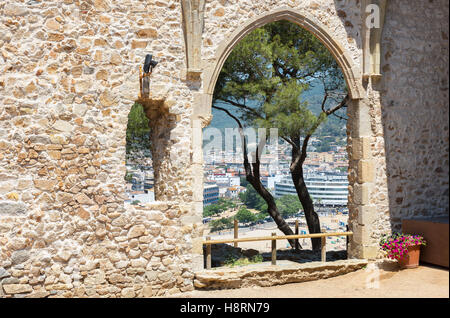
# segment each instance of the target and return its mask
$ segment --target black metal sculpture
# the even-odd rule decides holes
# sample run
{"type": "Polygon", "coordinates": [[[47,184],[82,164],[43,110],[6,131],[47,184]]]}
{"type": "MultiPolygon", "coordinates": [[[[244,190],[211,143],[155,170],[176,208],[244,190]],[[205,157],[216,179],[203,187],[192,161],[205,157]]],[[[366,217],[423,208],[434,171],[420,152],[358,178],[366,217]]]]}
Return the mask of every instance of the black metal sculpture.
{"type": "Polygon", "coordinates": [[[153,60],[152,55],[153,54],[147,54],[145,58],[143,72],[142,71],[142,67],[140,67],[140,97],[148,98],[150,93],[150,78],[149,78],[154,68],[158,63],[157,61],[153,60]]]}

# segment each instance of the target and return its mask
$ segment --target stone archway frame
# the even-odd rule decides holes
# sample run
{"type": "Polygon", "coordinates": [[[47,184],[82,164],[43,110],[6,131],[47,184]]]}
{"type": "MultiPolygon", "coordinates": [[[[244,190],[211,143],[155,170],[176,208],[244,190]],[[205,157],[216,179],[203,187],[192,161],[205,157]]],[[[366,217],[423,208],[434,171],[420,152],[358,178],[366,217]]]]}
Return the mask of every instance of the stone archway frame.
{"type": "Polygon", "coordinates": [[[371,224],[374,218],[375,208],[369,204],[369,200],[375,180],[374,169],[374,163],[369,143],[372,136],[369,113],[370,107],[366,91],[362,85],[362,73],[360,67],[356,65],[348,52],[332,35],[333,35],[322,23],[307,13],[290,7],[283,7],[276,10],[268,12],[250,19],[223,40],[217,49],[215,58],[204,65],[203,83],[204,91],[194,94],[194,106],[192,120],[194,134],[193,139],[193,162],[199,177],[194,187],[194,198],[201,211],[201,200],[203,196],[202,170],[201,166],[203,161],[201,129],[208,125],[211,118],[212,98],[217,80],[224,63],[233,49],[249,32],[270,22],[286,20],[301,26],[310,32],[322,42],[336,60],[342,71],[348,87],[350,99],[348,111],[349,118],[351,119],[350,128],[351,133],[348,142],[350,147],[349,156],[349,174],[355,174],[356,178],[349,181],[351,193],[348,201],[354,203],[348,208],[352,210],[349,216],[349,227],[354,233],[349,246],[349,257],[364,258],[375,258],[377,246],[370,243],[371,224]]]}
{"type": "Polygon", "coordinates": [[[286,20],[301,26],[310,32],[320,40],[331,53],[340,67],[344,75],[349,91],[350,99],[362,99],[365,95],[365,91],[362,85],[362,74],[359,67],[354,64],[352,59],[342,45],[334,39],[331,32],[320,22],[306,13],[296,9],[288,7],[285,7],[260,15],[249,20],[243,25],[239,27],[220,44],[215,57],[212,62],[207,63],[210,65],[205,71],[204,78],[204,93],[212,96],[219,75],[224,63],[235,46],[248,34],[253,30],[263,26],[268,23],[282,20],[286,20]]]}

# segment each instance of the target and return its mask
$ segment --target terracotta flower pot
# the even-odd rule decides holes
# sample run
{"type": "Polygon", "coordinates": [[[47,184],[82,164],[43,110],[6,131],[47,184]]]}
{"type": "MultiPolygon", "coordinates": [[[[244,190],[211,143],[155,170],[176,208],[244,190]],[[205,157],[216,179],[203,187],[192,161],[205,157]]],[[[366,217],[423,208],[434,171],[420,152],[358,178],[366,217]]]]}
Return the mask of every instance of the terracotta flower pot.
{"type": "Polygon", "coordinates": [[[398,262],[401,268],[415,268],[419,266],[420,250],[421,245],[415,245],[413,246],[409,246],[408,249],[408,253],[398,260],[398,262]]]}

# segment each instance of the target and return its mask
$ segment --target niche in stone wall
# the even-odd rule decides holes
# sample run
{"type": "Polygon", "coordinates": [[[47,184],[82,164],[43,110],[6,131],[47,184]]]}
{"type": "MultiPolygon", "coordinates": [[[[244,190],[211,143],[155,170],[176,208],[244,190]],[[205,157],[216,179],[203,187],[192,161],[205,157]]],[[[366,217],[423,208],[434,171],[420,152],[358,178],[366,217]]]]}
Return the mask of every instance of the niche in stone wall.
{"type": "Polygon", "coordinates": [[[154,187],[155,183],[151,145],[149,120],[144,112],[144,108],[140,103],[135,103],[132,107],[128,115],[128,122],[126,134],[126,172],[125,176],[126,186],[126,202],[135,205],[143,204],[155,201],[154,187]]]}

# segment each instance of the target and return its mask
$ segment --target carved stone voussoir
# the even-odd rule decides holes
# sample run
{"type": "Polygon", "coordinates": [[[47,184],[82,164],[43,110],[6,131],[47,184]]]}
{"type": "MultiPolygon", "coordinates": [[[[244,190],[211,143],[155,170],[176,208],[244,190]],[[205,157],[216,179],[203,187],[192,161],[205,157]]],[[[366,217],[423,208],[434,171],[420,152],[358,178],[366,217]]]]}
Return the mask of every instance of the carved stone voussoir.
{"type": "Polygon", "coordinates": [[[381,42],[383,29],[384,25],[387,0],[365,0],[362,2],[363,32],[363,78],[366,79],[371,78],[378,81],[381,77],[381,42]]]}
{"type": "Polygon", "coordinates": [[[182,0],[181,3],[183,19],[183,23],[186,52],[186,63],[187,67],[186,74],[186,78],[198,78],[202,68],[201,63],[201,55],[202,37],[204,22],[204,14],[205,0],[182,0]]]}

